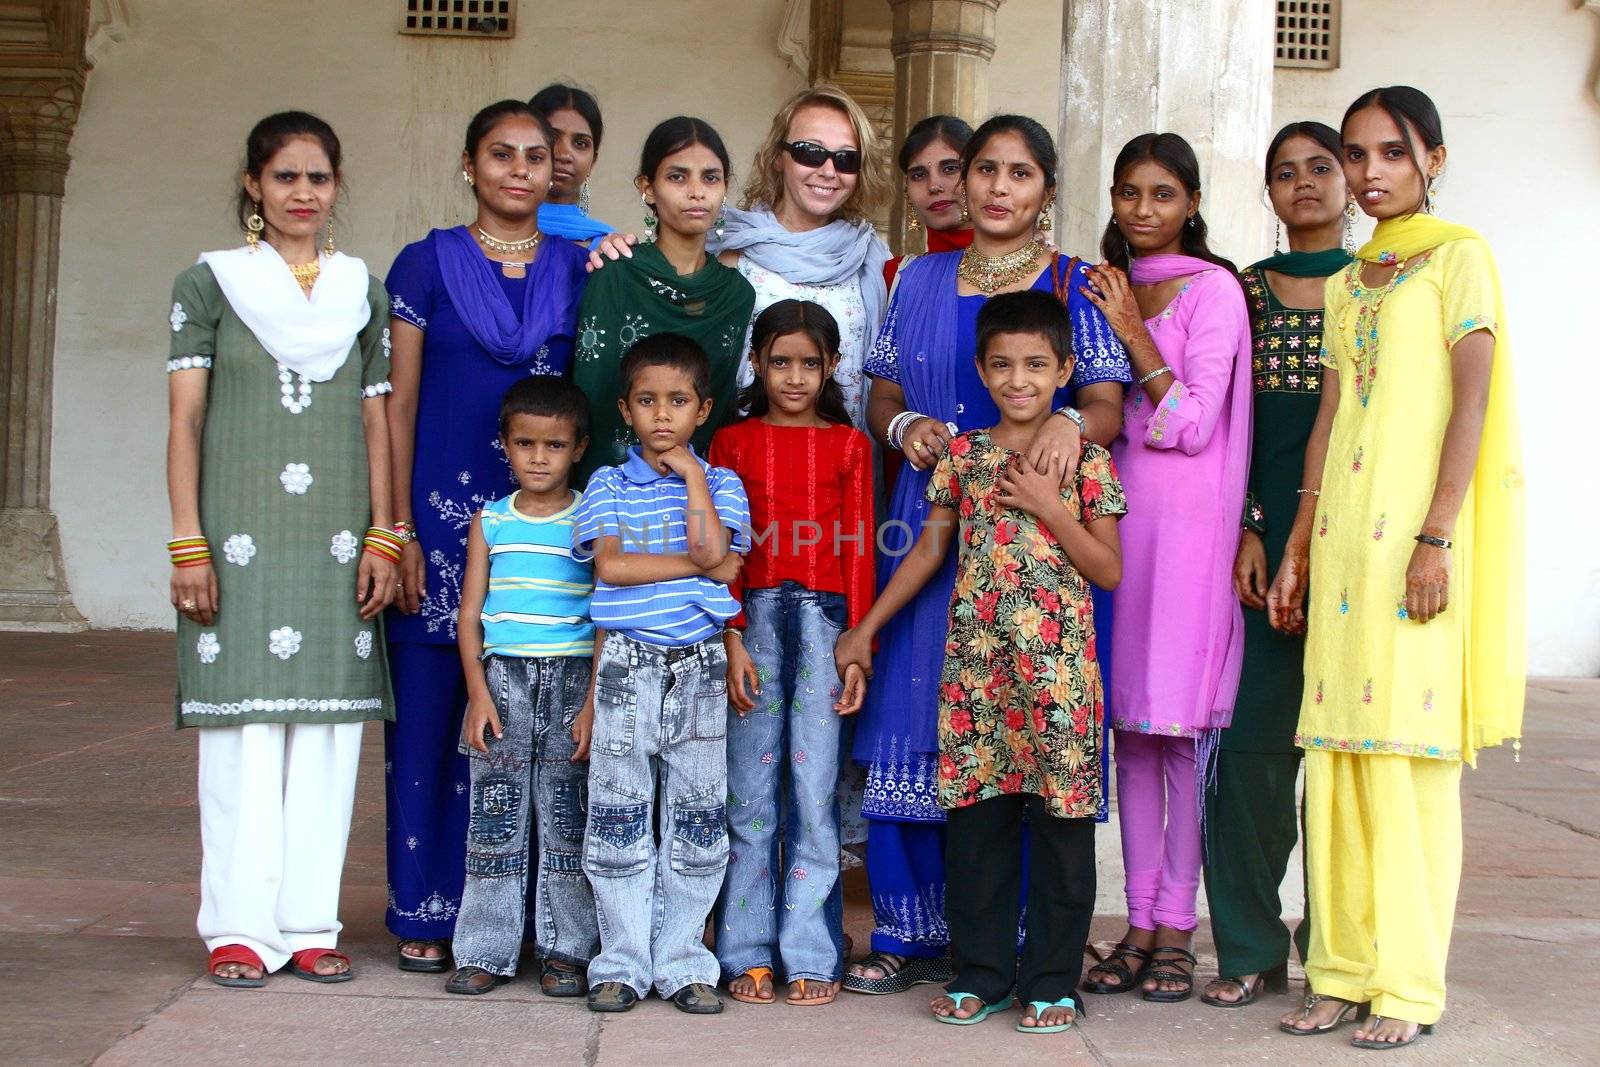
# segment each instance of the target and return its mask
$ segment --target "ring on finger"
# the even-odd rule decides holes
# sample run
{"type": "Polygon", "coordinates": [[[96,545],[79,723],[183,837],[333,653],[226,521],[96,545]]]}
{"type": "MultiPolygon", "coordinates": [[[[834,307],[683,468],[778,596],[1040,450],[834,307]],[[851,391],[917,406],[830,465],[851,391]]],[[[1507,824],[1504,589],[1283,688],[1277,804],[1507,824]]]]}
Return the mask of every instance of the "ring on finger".
{"type": "Polygon", "coordinates": [[[194,612],[197,608],[197,603],[193,598],[189,598],[182,601],[180,605],[180,610],[187,612],[194,612]]]}

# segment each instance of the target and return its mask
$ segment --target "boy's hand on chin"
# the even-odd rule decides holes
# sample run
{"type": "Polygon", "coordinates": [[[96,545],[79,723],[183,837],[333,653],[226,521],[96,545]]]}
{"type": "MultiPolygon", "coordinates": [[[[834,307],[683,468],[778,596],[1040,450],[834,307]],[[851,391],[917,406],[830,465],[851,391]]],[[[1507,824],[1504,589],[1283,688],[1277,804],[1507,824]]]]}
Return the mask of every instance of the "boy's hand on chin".
{"type": "Polygon", "coordinates": [[[666,469],[683,477],[688,478],[691,472],[697,470],[699,465],[694,456],[687,446],[680,444],[669,450],[659,454],[659,461],[666,469]]]}

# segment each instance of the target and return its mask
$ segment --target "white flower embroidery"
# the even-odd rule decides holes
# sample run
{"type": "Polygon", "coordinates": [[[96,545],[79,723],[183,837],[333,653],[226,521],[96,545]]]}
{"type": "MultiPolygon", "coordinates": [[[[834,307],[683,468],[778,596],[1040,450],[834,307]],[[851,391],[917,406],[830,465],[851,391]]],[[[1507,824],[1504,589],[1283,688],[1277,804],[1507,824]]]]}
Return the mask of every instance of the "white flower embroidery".
{"type": "Polygon", "coordinates": [[[371,631],[362,630],[354,638],[355,652],[360,659],[365,660],[369,658],[373,648],[373,635],[371,631]]]}
{"type": "Polygon", "coordinates": [[[314,480],[309,470],[309,465],[304,463],[289,463],[279,475],[279,479],[285,491],[293,495],[304,495],[312,484],[314,480]]]}
{"type": "Polygon", "coordinates": [[[269,636],[269,651],[282,660],[287,660],[299,651],[304,635],[288,626],[270,631],[269,636]]]}
{"type": "Polygon", "coordinates": [[[469,472],[465,471],[461,471],[457,477],[458,482],[463,485],[471,484],[471,476],[469,472]]]}
{"type": "Polygon", "coordinates": [[[172,331],[176,333],[181,331],[188,317],[180,302],[174,302],[169,319],[172,331]]]}
{"type": "Polygon", "coordinates": [[[196,651],[202,663],[207,664],[214,662],[220,652],[220,643],[215,633],[211,632],[200,633],[196,646],[196,651]]]}
{"type": "Polygon", "coordinates": [[[296,386],[296,375],[280,363],[278,369],[282,405],[293,414],[300,414],[312,404],[312,389],[310,381],[305,376],[298,376],[298,386],[296,386]]]}
{"type": "Polygon", "coordinates": [[[330,545],[330,553],[340,564],[347,564],[356,558],[359,551],[359,542],[351,530],[342,530],[331,538],[330,545]]]}
{"type": "Polygon", "coordinates": [[[386,358],[390,358],[392,347],[391,328],[385,327],[382,332],[381,344],[386,358]]]}
{"type": "Polygon", "coordinates": [[[234,534],[227,538],[223,546],[224,555],[228,562],[242,567],[247,566],[257,551],[250,534],[234,534]]]}

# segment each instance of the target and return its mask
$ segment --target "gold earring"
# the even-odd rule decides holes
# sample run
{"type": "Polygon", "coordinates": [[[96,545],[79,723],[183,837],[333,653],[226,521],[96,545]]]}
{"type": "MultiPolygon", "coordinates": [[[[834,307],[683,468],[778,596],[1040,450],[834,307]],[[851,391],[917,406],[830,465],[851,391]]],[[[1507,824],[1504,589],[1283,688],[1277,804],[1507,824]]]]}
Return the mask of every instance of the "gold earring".
{"type": "Polygon", "coordinates": [[[335,229],[333,217],[330,214],[324,246],[324,251],[325,255],[331,257],[336,253],[334,233],[335,229]]]}
{"type": "Polygon", "coordinates": [[[470,187],[475,185],[475,181],[472,175],[464,168],[461,172],[462,177],[465,183],[470,187]]]}
{"type": "Polygon", "coordinates": [[[1053,200],[1044,206],[1040,213],[1037,225],[1038,230],[1047,233],[1051,231],[1053,224],[1050,212],[1053,207],[1053,200]]]}
{"type": "Polygon", "coordinates": [[[915,232],[921,229],[921,225],[912,201],[909,194],[909,189],[905,191],[906,222],[906,226],[909,231],[915,232]]]}
{"type": "Polygon", "coordinates": [[[261,206],[259,202],[254,202],[253,212],[245,221],[245,234],[247,245],[252,253],[259,250],[260,235],[264,230],[265,224],[260,212],[261,206]]]}

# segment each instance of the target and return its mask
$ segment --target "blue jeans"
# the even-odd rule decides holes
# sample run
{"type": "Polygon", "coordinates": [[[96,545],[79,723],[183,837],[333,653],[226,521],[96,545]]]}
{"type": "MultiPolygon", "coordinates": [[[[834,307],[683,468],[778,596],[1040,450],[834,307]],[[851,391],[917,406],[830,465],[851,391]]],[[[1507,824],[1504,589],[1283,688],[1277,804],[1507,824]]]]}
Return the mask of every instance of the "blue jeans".
{"type": "Polygon", "coordinates": [[[502,738],[489,737],[487,754],[461,746],[471,758],[471,800],[467,840],[465,891],[452,945],[457,967],[476,966],[499,975],[515,975],[523,936],[531,857],[537,863],[533,915],[536,944],[540,956],[582,967],[594,956],[598,938],[594,899],[581,865],[587,802],[587,764],[570,762],[576,747],[571,735],[572,724],[586,699],[592,661],[585,657],[516,658],[491,656],[486,664],[486,680],[501,722],[502,738]],[[536,849],[530,848],[531,824],[537,824],[536,849]]]}
{"type": "Polygon", "coordinates": [[[716,984],[717,960],[703,943],[705,922],[718,895],[729,854],[724,812],[726,791],[726,656],[720,634],[692,646],[673,648],[646,644],[612,632],[604,640],[597,673],[596,717],[590,764],[590,803],[583,868],[594,888],[602,949],[589,966],[589,985],[619,980],[643,997],[653,985],[664,998],[693,983],[716,984]],[[665,839],[657,846],[652,815],[659,784],[663,799],[660,826],[665,839]]]}
{"type": "Polygon", "coordinates": [[[750,590],[745,594],[745,642],[762,686],[756,709],[746,715],[728,710],[728,819],[731,844],[728,870],[719,905],[717,954],[724,976],[731,978],[757,966],[776,967],[788,982],[802,978],[827,982],[840,977],[842,934],[838,909],[829,906],[839,878],[840,831],[836,797],[841,720],[832,707],[840,692],[833,657],[834,645],[844,628],[846,607],[841,594],[813,592],[790,580],[779,587],[750,590]]]}

